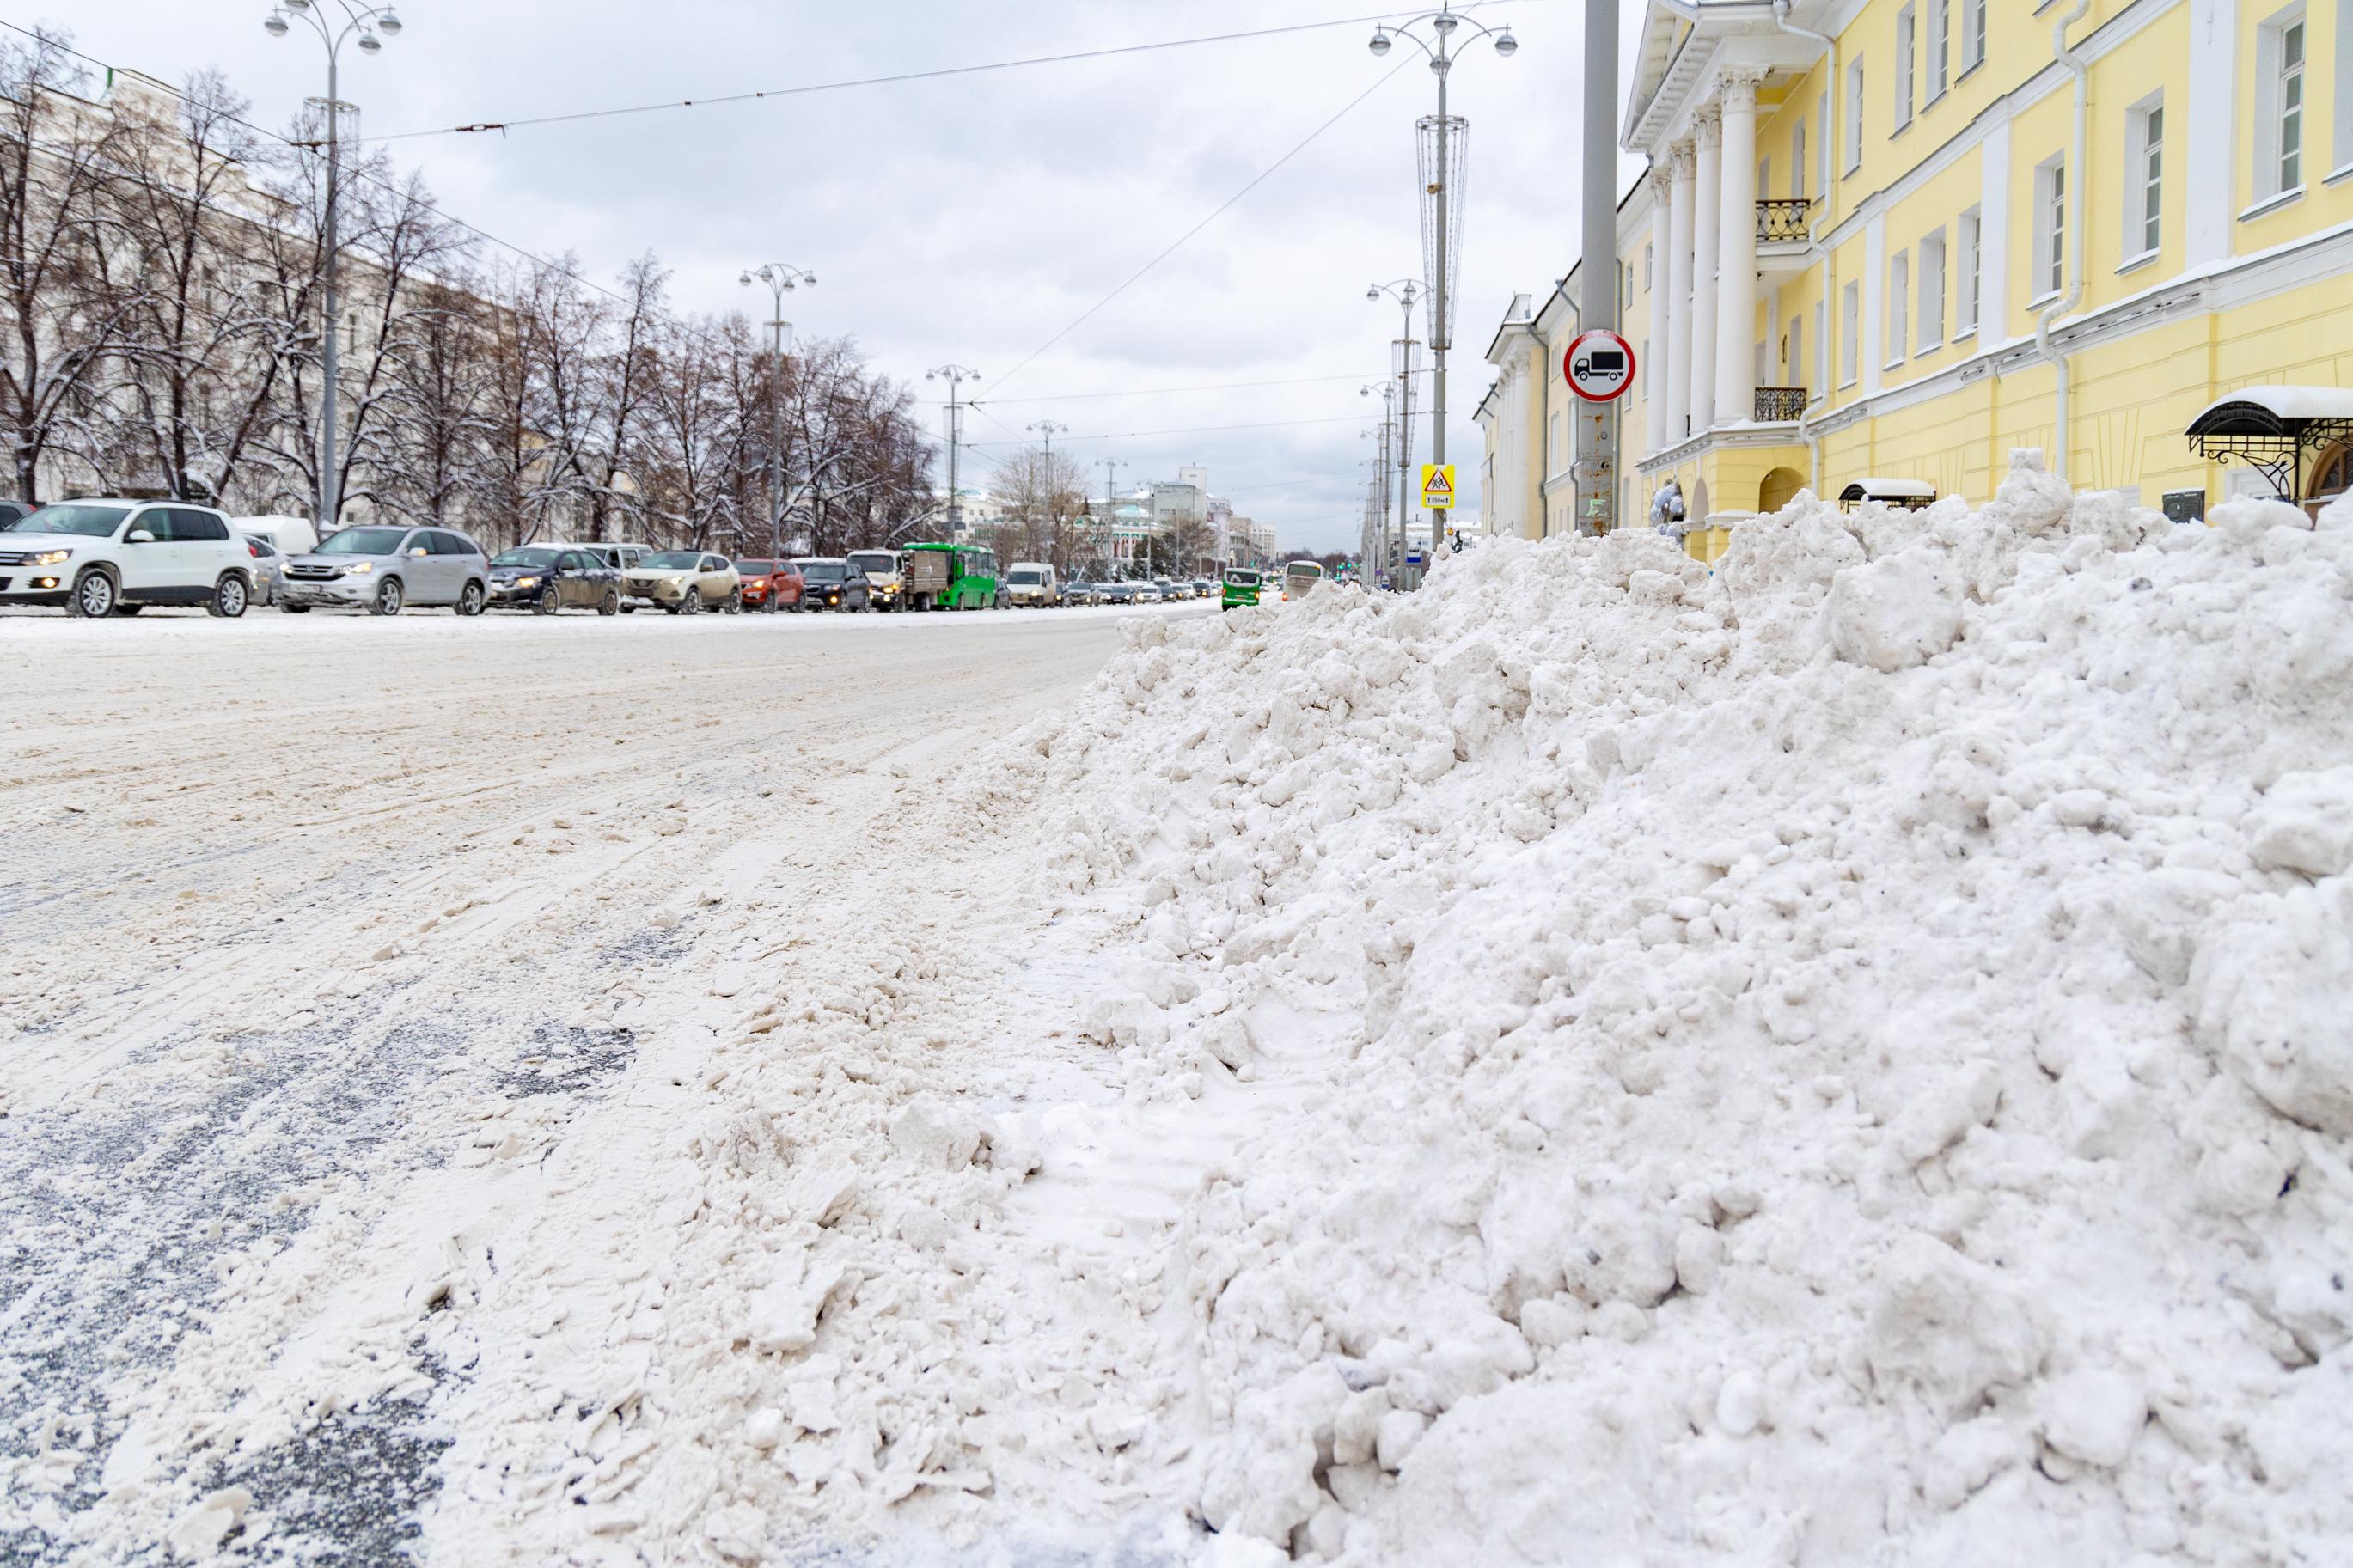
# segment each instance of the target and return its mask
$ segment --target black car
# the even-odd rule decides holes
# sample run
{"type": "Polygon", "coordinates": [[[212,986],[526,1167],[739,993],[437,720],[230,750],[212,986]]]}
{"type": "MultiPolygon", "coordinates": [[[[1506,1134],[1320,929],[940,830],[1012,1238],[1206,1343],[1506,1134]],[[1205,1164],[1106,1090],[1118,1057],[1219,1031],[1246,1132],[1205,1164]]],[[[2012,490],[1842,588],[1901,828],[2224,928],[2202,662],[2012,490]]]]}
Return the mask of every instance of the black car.
{"type": "Polygon", "coordinates": [[[1137,603],[1144,584],[1134,581],[1120,581],[1103,584],[1100,602],[1114,605],[1137,603]]]}
{"type": "Polygon", "coordinates": [[[842,558],[797,557],[791,563],[803,578],[801,607],[807,611],[830,610],[848,612],[871,611],[873,607],[871,582],[856,565],[842,558]]]}
{"type": "Polygon", "coordinates": [[[490,606],[528,608],[540,615],[553,615],[565,608],[592,608],[607,616],[620,610],[620,574],[586,549],[575,545],[528,545],[502,552],[491,562],[490,606]]]}
{"type": "Polygon", "coordinates": [[[0,530],[5,530],[37,510],[33,504],[16,500],[0,500],[0,530]]]}

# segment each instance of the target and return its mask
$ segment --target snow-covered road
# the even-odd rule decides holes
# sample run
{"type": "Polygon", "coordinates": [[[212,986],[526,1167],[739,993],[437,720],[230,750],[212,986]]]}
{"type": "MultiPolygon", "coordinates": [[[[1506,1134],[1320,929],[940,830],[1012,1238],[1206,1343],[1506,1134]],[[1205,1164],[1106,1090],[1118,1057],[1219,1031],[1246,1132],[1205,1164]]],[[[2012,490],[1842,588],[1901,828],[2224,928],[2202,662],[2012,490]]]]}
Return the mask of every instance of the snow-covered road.
{"type": "MultiPolygon", "coordinates": [[[[871,1537],[875,1510],[916,1494],[925,1539],[964,1544],[1005,1537],[1008,1499],[1052,1497],[1075,1510],[1036,1529],[1119,1518],[1151,1495],[1118,1458],[1120,1433],[1058,1442],[1054,1421],[1103,1424],[1100,1402],[1053,1396],[1117,1377],[1121,1313],[1144,1334],[1148,1281],[1095,1278],[1059,1243],[1006,1244],[1042,1212],[1019,1184],[1041,1109],[1109,1098],[1116,1070],[1070,1023],[1088,944],[1050,935],[1029,875],[1043,839],[1032,812],[955,778],[963,759],[1086,682],[1132,611],[908,618],[326,618],[0,619],[0,654],[23,674],[0,762],[0,1563],[291,1559],[332,1543],[360,1562],[421,1546],[434,1562],[674,1561],[871,1537]],[[991,1476],[954,1461],[994,1421],[993,1451],[1036,1453],[1039,1474],[991,1476]],[[821,1310],[856,1352],[849,1366],[802,1357],[821,1310]]],[[[1100,1526],[1079,1537],[1141,1561],[1157,1550],[1100,1526]]]]}

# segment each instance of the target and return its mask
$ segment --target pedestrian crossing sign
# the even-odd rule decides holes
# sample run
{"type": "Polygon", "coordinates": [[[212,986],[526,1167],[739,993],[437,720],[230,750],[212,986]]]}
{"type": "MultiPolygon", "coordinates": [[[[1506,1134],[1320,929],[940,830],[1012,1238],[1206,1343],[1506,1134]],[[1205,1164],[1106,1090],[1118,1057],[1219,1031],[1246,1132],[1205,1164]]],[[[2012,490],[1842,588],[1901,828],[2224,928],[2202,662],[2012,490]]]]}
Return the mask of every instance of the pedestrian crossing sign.
{"type": "Polygon", "coordinates": [[[1455,465],[1423,464],[1421,468],[1421,504],[1425,510],[1447,510],[1454,507],[1456,490],[1455,482],[1456,473],[1455,465]]]}

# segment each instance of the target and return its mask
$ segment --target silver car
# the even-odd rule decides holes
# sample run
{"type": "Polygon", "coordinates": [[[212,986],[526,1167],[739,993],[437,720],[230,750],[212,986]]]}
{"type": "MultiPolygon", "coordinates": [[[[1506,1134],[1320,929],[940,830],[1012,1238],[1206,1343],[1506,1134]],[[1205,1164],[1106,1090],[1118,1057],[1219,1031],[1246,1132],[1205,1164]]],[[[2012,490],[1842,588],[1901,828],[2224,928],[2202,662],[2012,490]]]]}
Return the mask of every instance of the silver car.
{"type": "Polygon", "coordinates": [[[322,541],[315,551],[286,560],[277,589],[281,611],[299,614],[319,606],[364,608],[378,616],[396,615],[409,605],[448,606],[461,616],[479,616],[484,608],[490,574],[489,560],[471,540],[451,530],[396,525],[362,525],[343,529],[322,541]]]}

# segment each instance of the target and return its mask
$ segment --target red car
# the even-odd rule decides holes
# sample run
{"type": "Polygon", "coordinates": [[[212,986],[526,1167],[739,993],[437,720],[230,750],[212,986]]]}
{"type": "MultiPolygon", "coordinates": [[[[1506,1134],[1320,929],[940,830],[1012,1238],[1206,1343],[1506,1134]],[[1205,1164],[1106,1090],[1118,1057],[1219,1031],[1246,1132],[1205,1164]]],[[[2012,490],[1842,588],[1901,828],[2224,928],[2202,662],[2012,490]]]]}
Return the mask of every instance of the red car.
{"type": "Polygon", "coordinates": [[[802,599],[804,585],[802,575],[789,562],[746,558],[733,563],[741,579],[741,603],[745,612],[772,612],[785,608],[798,613],[803,607],[802,599]]]}

